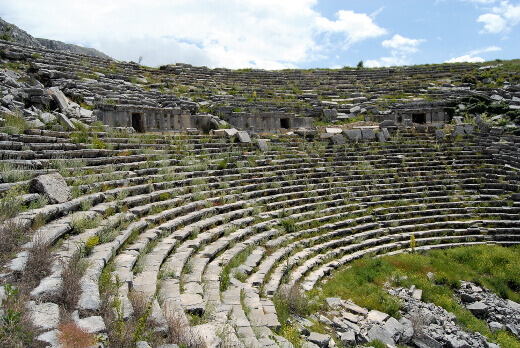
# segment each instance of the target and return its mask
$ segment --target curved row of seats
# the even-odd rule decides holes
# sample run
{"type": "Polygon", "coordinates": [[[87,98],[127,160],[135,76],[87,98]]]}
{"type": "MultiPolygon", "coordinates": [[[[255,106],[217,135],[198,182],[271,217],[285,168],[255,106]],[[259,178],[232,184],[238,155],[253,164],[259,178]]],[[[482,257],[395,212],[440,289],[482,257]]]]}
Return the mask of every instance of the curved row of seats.
{"type": "MultiPolygon", "coordinates": [[[[386,143],[333,145],[320,141],[310,142],[291,136],[268,137],[270,150],[261,153],[253,144],[230,143],[228,139],[208,136],[151,136],[114,138],[99,136],[111,150],[98,151],[85,144],[72,144],[64,133],[40,138],[39,148],[31,135],[3,136],[5,149],[14,152],[31,147],[32,157],[10,162],[30,174],[29,165],[37,163],[39,172],[60,171],[76,196],[71,202],[45,206],[20,213],[17,218],[28,223],[43,222],[36,232],[39,239],[55,245],[53,270],[30,293],[35,300],[49,301],[60,284],[63,265],[59,260],[70,260],[80,244],[97,235],[100,241],[85,258],[89,265],[81,280],[81,292],[76,306],[81,320],[103,321],[99,283],[103,272],[112,272],[113,282],[117,275],[124,319],[134,314],[129,293],[139,293],[152,299],[152,316],[159,332],[167,332],[166,311],[176,311],[187,325],[203,320],[217,332],[226,331],[225,341],[243,347],[290,346],[287,341],[276,333],[280,326],[271,297],[285,284],[311,290],[326,276],[359,257],[407,251],[413,235],[419,250],[475,243],[497,243],[508,245],[520,242],[519,173],[515,162],[519,141],[515,136],[498,139],[480,134],[463,140],[438,143],[428,135],[415,138],[406,134],[394,137],[386,143]],[[56,144],[57,138],[72,148],[57,155],[46,149],[45,142],[56,144]],[[98,221],[97,225],[79,232],[74,230],[76,219],[98,221]],[[88,156],[82,157],[82,151],[91,151],[88,156]],[[8,149],[8,142],[16,143],[8,149]]],[[[4,271],[22,272],[31,245],[26,245],[4,271]]],[[[29,176],[23,181],[3,184],[4,192],[14,185],[27,186],[29,176]]]]}

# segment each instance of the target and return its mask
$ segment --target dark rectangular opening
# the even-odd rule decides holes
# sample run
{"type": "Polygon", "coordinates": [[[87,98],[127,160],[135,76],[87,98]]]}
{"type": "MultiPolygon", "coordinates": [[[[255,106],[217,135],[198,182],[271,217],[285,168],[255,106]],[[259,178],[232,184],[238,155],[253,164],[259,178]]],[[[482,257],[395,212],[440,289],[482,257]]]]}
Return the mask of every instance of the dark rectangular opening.
{"type": "Polygon", "coordinates": [[[144,133],[145,132],[144,119],[144,115],[141,113],[132,113],[132,126],[136,132],[140,133],[144,133]]]}
{"type": "Polygon", "coordinates": [[[412,114],[412,122],[414,123],[421,124],[425,124],[426,122],[426,113],[419,113],[415,114],[412,114]]]}
{"type": "Polygon", "coordinates": [[[284,129],[290,129],[290,119],[288,118],[282,118],[284,119],[280,119],[280,127],[284,129]]]}

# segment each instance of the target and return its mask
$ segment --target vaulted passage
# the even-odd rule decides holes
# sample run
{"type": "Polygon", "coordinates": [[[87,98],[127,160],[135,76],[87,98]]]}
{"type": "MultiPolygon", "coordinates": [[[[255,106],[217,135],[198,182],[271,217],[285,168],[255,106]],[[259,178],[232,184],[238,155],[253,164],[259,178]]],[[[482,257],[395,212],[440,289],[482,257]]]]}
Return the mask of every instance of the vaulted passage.
{"type": "Polygon", "coordinates": [[[424,124],[426,123],[426,115],[427,114],[423,113],[412,114],[412,121],[413,123],[424,124]]]}
{"type": "Polygon", "coordinates": [[[144,119],[144,115],[141,113],[132,113],[132,126],[136,132],[140,133],[144,133],[145,132],[144,119]]]}
{"type": "Polygon", "coordinates": [[[282,118],[281,120],[280,118],[280,128],[286,129],[290,129],[290,119],[286,118],[282,118]]]}

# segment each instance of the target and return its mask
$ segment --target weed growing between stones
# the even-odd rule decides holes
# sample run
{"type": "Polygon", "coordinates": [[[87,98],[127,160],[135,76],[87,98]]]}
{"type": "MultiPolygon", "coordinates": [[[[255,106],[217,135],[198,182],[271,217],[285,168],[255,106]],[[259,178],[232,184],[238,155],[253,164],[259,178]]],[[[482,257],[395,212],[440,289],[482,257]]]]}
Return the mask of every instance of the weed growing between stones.
{"type": "Polygon", "coordinates": [[[32,230],[21,222],[14,220],[8,220],[0,225],[0,264],[4,264],[8,260],[12,258],[15,251],[22,245],[29,241],[32,230]]]}
{"type": "Polygon", "coordinates": [[[21,186],[15,186],[9,190],[9,191],[0,198],[0,223],[15,216],[21,212],[25,209],[21,196],[23,191],[21,186]]]}
{"type": "Polygon", "coordinates": [[[23,181],[30,179],[32,177],[31,172],[23,169],[18,168],[14,166],[10,163],[4,163],[0,165],[0,174],[3,182],[7,183],[11,183],[23,181]]]}
{"type": "Polygon", "coordinates": [[[194,328],[190,327],[187,321],[175,310],[166,307],[163,312],[168,326],[167,338],[165,339],[166,343],[171,343],[176,344],[182,347],[199,348],[204,348],[206,344],[204,344],[201,336],[194,328]]]}
{"type": "Polygon", "coordinates": [[[77,326],[77,324],[73,322],[68,322],[58,326],[59,331],[57,335],[58,341],[63,348],[87,348],[92,346],[97,343],[96,337],[92,334],[90,334],[83,329],[77,326]]]}
{"type": "Polygon", "coordinates": [[[32,245],[29,250],[29,256],[25,268],[21,277],[19,286],[24,291],[27,289],[32,289],[38,285],[43,278],[50,274],[50,270],[52,265],[51,249],[49,244],[36,236],[33,240],[32,245]]]}
{"type": "Polygon", "coordinates": [[[80,296],[81,288],[80,281],[86,270],[88,265],[87,261],[81,257],[80,253],[76,253],[73,257],[67,260],[61,260],[62,274],[61,273],[62,281],[62,286],[61,290],[58,294],[56,301],[58,303],[62,306],[66,312],[71,312],[75,307],[80,296]]]}
{"type": "Polygon", "coordinates": [[[15,113],[3,113],[2,118],[4,119],[3,126],[6,133],[10,135],[16,134],[20,134],[24,132],[24,130],[28,128],[26,121],[23,115],[17,110],[15,113]]]}
{"type": "Polygon", "coordinates": [[[281,286],[277,292],[273,297],[273,302],[274,302],[279,321],[282,325],[282,330],[291,314],[304,317],[310,314],[317,309],[317,304],[313,301],[300,289],[298,285],[291,286],[293,287],[285,286],[281,286]]]}
{"type": "Polygon", "coordinates": [[[29,347],[34,345],[33,343],[36,331],[32,324],[29,317],[28,312],[25,308],[27,298],[16,288],[10,284],[4,286],[5,295],[1,305],[3,313],[0,319],[0,345],[3,347],[29,347]]]}

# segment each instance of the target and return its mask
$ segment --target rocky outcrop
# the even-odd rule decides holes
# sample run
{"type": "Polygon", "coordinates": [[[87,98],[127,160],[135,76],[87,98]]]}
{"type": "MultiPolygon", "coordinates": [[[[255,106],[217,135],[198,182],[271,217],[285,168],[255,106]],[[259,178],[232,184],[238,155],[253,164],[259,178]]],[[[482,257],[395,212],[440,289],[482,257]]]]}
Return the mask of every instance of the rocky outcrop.
{"type": "Polygon", "coordinates": [[[64,51],[95,57],[107,59],[112,59],[111,57],[93,48],[88,48],[77,45],[65,43],[60,41],[41,38],[35,38],[15,25],[7,22],[0,18],[0,39],[7,41],[10,41],[37,48],[46,48],[59,51],[64,51]]]}
{"type": "Polygon", "coordinates": [[[60,41],[41,38],[36,38],[35,40],[44,47],[50,49],[61,51],[66,51],[93,57],[96,57],[108,59],[113,59],[105,54],[93,48],[89,48],[76,45],[72,44],[65,43],[60,41]]]}
{"type": "Polygon", "coordinates": [[[26,32],[15,25],[9,23],[0,18],[0,35],[2,40],[16,42],[28,46],[37,47],[41,47],[40,43],[36,39],[26,32]]]}

